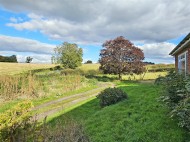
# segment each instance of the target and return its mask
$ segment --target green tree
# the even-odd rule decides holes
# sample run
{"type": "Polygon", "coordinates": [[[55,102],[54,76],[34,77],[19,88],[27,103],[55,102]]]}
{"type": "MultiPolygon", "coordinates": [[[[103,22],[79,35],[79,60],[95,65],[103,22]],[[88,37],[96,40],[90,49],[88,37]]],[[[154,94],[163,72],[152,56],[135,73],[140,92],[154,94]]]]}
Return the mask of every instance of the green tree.
{"type": "Polygon", "coordinates": [[[8,56],[1,56],[0,54],[0,62],[12,62],[17,63],[17,59],[16,55],[8,56]]]}
{"type": "Polygon", "coordinates": [[[118,75],[120,80],[122,79],[122,74],[134,74],[132,73],[138,74],[142,73],[144,70],[144,63],[142,62],[144,58],[144,54],[142,50],[136,47],[128,40],[121,36],[111,40],[107,41],[103,44],[103,48],[100,53],[100,57],[99,63],[101,64],[100,69],[103,70],[104,73],[109,74],[116,74],[118,75]]]}
{"type": "Polygon", "coordinates": [[[26,56],[26,61],[25,62],[27,63],[31,63],[33,59],[33,57],[32,59],[29,55],[27,58],[26,56]]]}
{"type": "Polygon", "coordinates": [[[56,63],[58,63],[62,64],[65,68],[69,68],[74,69],[77,67],[82,65],[82,60],[83,52],[82,48],[79,48],[77,44],[67,43],[69,42],[65,42],[55,48],[54,51],[55,51],[55,55],[54,56],[56,60],[56,63]]]}
{"type": "Polygon", "coordinates": [[[84,63],[87,64],[91,64],[94,63],[90,60],[88,60],[84,63]]]}

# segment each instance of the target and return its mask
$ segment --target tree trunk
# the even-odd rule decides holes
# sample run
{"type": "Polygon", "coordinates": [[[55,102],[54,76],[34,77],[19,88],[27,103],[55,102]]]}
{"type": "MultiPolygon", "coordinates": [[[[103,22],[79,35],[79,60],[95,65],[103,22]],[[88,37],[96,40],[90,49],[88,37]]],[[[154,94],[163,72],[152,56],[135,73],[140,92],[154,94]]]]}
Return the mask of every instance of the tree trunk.
{"type": "Polygon", "coordinates": [[[118,75],[119,77],[120,82],[122,79],[121,73],[119,73],[118,75]]]}

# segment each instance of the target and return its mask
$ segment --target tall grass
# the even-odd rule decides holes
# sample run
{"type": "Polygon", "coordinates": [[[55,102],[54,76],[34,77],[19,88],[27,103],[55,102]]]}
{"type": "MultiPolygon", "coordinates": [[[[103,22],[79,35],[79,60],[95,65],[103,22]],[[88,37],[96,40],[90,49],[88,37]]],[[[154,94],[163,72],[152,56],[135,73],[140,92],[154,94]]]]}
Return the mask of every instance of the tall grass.
{"type": "Polygon", "coordinates": [[[30,98],[32,99],[38,97],[47,97],[50,95],[60,96],[68,92],[80,89],[80,88],[87,87],[91,85],[93,85],[91,80],[87,79],[83,76],[79,75],[61,75],[60,73],[52,72],[46,72],[48,73],[38,74],[32,75],[31,73],[29,74],[16,75],[12,76],[8,75],[1,75],[0,78],[0,98],[4,100],[11,100],[21,98],[30,98]]]}
{"type": "Polygon", "coordinates": [[[39,86],[39,83],[36,79],[34,75],[28,74],[30,75],[17,75],[19,76],[2,75],[0,77],[0,97],[6,100],[10,100],[16,98],[20,97],[18,96],[32,97],[37,96],[37,86],[39,86]]]}

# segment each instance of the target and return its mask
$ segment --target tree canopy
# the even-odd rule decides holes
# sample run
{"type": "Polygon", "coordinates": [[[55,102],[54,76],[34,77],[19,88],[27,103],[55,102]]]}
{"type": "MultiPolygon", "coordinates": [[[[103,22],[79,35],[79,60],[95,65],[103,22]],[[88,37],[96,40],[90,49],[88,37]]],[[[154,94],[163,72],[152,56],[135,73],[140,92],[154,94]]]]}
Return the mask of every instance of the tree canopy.
{"type": "Polygon", "coordinates": [[[109,74],[118,74],[120,81],[122,78],[122,74],[134,74],[132,73],[138,74],[142,73],[144,70],[144,63],[142,62],[144,59],[144,54],[142,50],[135,46],[128,40],[121,36],[116,38],[115,39],[106,41],[102,46],[103,48],[100,52],[100,59],[99,61],[100,65],[100,69],[103,70],[104,73],[109,74]]]}
{"type": "Polygon", "coordinates": [[[88,60],[84,63],[87,64],[91,64],[94,63],[90,60],[88,60]]]}
{"type": "Polygon", "coordinates": [[[1,56],[0,54],[0,62],[13,62],[17,63],[17,59],[16,55],[8,56],[1,56]]]}
{"type": "Polygon", "coordinates": [[[26,61],[25,62],[27,63],[31,63],[33,59],[33,57],[32,59],[29,55],[27,58],[26,56],[26,61]]]}
{"type": "Polygon", "coordinates": [[[64,43],[58,46],[54,49],[55,53],[55,54],[52,58],[52,59],[55,63],[59,63],[63,65],[65,68],[69,68],[74,69],[77,67],[82,65],[82,63],[83,59],[82,61],[83,52],[82,48],[79,48],[77,44],[67,43],[69,42],[64,42],[64,43]]]}

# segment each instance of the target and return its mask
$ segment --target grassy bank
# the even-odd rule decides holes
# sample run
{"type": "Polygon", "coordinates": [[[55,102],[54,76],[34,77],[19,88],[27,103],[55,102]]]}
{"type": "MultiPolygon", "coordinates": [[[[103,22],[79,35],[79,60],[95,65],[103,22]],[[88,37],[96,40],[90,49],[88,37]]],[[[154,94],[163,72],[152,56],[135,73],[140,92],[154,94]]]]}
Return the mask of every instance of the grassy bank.
{"type": "Polygon", "coordinates": [[[83,123],[87,134],[88,134],[92,142],[113,142],[117,141],[122,142],[171,142],[177,142],[190,141],[190,135],[186,133],[183,129],[178,127],[176,121],[169,118],[168,114],[169,110],[162,102],[158,101],[158,99],[160,96],[160,88],[156,87],[152,84],[148,83],[135,83],[123,82],[118,84],[118,88],[122,89],[128,93],[129,99],[121,102],[115,105],[109,106],[104,108],[100,108],[99,104],[97,99],[94,99],[70,111],[61,116],[57,117],[48,123],[53,127],[58,120],[62,122],[64,117],[72,118],[83,123]]]}

